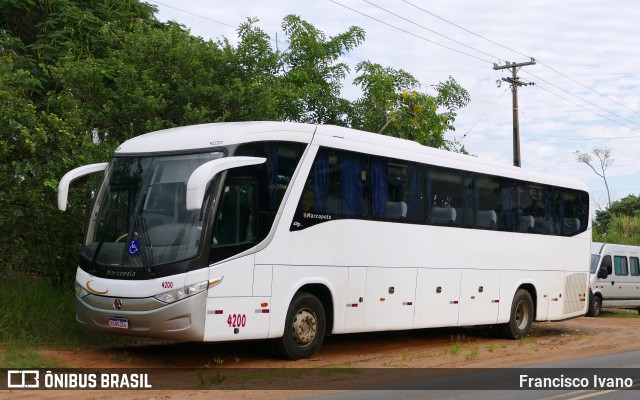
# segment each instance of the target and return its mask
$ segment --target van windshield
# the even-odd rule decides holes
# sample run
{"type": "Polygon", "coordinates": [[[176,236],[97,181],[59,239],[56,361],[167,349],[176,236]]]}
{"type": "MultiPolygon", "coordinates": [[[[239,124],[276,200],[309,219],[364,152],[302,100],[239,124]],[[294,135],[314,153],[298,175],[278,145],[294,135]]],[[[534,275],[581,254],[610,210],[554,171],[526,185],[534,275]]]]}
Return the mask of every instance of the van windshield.
{"type": "Polygon", "coordinates": [[[594,254],[591,255],[591,260],[590,273],[595,274],[597,269],[600,258],[600,255],[594,254]]]}

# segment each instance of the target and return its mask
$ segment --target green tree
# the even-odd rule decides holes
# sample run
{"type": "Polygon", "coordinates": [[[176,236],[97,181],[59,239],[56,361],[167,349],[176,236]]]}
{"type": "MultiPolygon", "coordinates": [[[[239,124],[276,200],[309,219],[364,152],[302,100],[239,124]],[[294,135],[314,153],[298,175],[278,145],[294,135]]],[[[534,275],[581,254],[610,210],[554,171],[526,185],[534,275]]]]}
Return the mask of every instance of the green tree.
{"type": "MultiPolygon", "coordinates": [[[[77,193],[71,198],[77,212],[63,215],[55,211],[55,186],[64,172],[79,163],[90,163],[94,155],[89,140],[84,141],[74,133],[78,127],[70,120],[65,121],[59,116],[45,110],[39,110],[30,98],[33,91],[38,88],[39,82],[30,72],[22,69],[14,70],[13,61],[3,56],[0,60],[0,123],[3,127],[0,143],[0,202],[0,234],[4,239],[0,244],[0,261],[5,273],[21,270],[36,273],[48,273],[58,278],[63,278],[65,273],[72,271],[77,255],[82,223],[82,211],[77,202],[77,193]]],[[[86,199],[89,195],[88,191],[81,191],[86,199]]]]}
{"type": "Polygon", "coordinates": [[[629,215],[617,215],[615,214],[610,216],[607,227],[607,231],[603,232],[596,226],[594,226],[593,236],[593,240],[599,242],[633,245],[640,246],[640,215],[631,216],[629,215]]]}
{"type": "Polygon", "coordinates": [[[640,197],[632,194],[619,200],[613,201],[608,209],[604,210],[597,210],[594,222],[594,228],[601,234],[607,235],[612,221],[615,217],[628,217],[633,218],[640,217],[640,197]]]}
{"type": "Polygon", "coordinates": [[[56,82],[47,78],[46,68],[56,63],[58,59],[69,54],[79,57],[102,57],[110,48],[115,38],[130,28],[134,21],[141,20],[158,25],[160,24],[152,17],[157,8],[139,1],[123,0],[93,0],[89,1],[65,0],[5,0],[0,3],[0,48],[14,59],[15,68],[29,71],[34,78],[40,80],[40,85],[34,91],[34,100],[45,100],[48,90],[55,90],[56,82]]]}
{"type": "Polygon", "coordinates": [[[82,203],[89,197],[90,186],[81,186],[70,198],[72,212],[60,214],[55,207],[57,181],[69,168],[106,158],[105,149],[93,143],[93,126],[84,124],[87,119],[80,109],[63,111],[55,104],[64,98],[64,89],[50,71],[63,57],[98,58],[103,56],[114,39],[128,29],[135,20],[146,19],[149,23],[159,25],[152,17],[155,8],[136,1],[122,0],[85,1],[57,0],[8,0],[0,3],[0,122],[3,128],[0,134],[0,187],[3,194],[0,198],[0,233],[4,239],[0,244],[0,262],[6,275],[18,270],[34,273],[46,273],[61,282],[71,280],[63,278],[72,274],[76,265],[82,227],[82,203]]]}
{"type": "Polygon", "coordinates": [[[284,18],[282,27],[288,38],[288,46],[280,55],[282,62],[282,76],[281,83],[286,94],[281,105],[285,111],[285,119],[299,122],[347,125],[346,116],[350,108],[350,102],[340,97],[342,82],[349,70],[348,64],[338,61],[341,56],[358,46],[365,39],[365,33],[361,28],[353,26],[343,33],[327,39],[326,35],[309,23],[294,15],[290,15],[284,18]]]}
{"type": "Polygon", "coordinates": [[[451,76],[446,82],[435,85],[436,95],[432,96],[419,91],[419,82],[409,73],[367,61],[359,63],[356,70],[360,75],[354,79],[354,83],[362,88],[363,96],[355,102],[352,124],[357,128],[412,140],[427,146],[453,149],[453,143],[445,140],[444,136],[447,131],[454,130],[453,124],[458,109],[467,105],[470,99],[468,92],[458,85],[451,76]]]}

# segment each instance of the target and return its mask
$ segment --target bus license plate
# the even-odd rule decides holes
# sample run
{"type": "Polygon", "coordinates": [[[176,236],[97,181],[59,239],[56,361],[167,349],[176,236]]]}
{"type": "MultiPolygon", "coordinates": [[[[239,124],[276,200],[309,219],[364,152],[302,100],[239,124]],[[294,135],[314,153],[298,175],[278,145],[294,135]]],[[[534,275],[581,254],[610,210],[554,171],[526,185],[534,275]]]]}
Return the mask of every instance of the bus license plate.
{"type": "Polygon", "coordinates": [[[108,320],[109,327],[116,328],[124,329],[128,329],[128,320],[127,318],[109,317],[108,320]]]}

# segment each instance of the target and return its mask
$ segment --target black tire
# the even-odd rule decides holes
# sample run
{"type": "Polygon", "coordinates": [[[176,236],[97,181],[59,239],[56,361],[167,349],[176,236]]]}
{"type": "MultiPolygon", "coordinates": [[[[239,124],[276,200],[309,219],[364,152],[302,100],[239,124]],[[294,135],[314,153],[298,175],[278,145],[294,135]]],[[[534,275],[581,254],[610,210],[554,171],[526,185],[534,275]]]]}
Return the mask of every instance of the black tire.
{"type": "Polygon", "coordinates": [[[589,299],[589,308],[587,312],[587,315],[591,317],[597,317],[600,315],[602,308],[602,301],[600,297],[596,295],[590,294],[589,299]]]}
{"type": "Polygon", "coordinates": [[[296,360],[310,357],[318,351],[322,343],[325,334],[326,326],[326,318],[324,308],[321,302],[314,296],[305,292],[299,292],[294,297],[287,312],[283,337],[276,342],[276,348],[281,357],[291,360],[296,360]]]}
{"type": "Polygon", "coordinates": [[[524,289],[519,289],[514,297],[511,309],[509,322],[500,326],[504,336],[509,339],[519,339],[528,335],[531,329],[533,323],[534,313],[533,301],[528,291],[524,289]]]}

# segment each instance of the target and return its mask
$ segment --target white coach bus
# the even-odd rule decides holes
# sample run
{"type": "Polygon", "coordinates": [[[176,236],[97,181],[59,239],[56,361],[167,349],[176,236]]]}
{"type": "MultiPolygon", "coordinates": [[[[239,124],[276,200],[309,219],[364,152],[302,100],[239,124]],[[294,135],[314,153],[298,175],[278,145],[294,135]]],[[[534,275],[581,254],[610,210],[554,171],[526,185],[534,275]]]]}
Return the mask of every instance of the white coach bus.
{"type": "Polygon", "coordinates": [[[67,173],[59,184],[58,207],[65,210],[70,182],[80,176],[105,171],[90,211],[76,280],[77,322],[89,330],[190,341],[222,341],[273,338],[285,358],[298,359],[314,355],[326,334],[497,324],[509,338],[521,338],[529,333],[533,321],[562,320],[586,314],[591,234],[587,186],[573,180],[534,173],[420,145],[413,142],[339,127],[277,122],[213,123],[148,133],[122,143],[109,163],[82,166],[67,173]]]}

